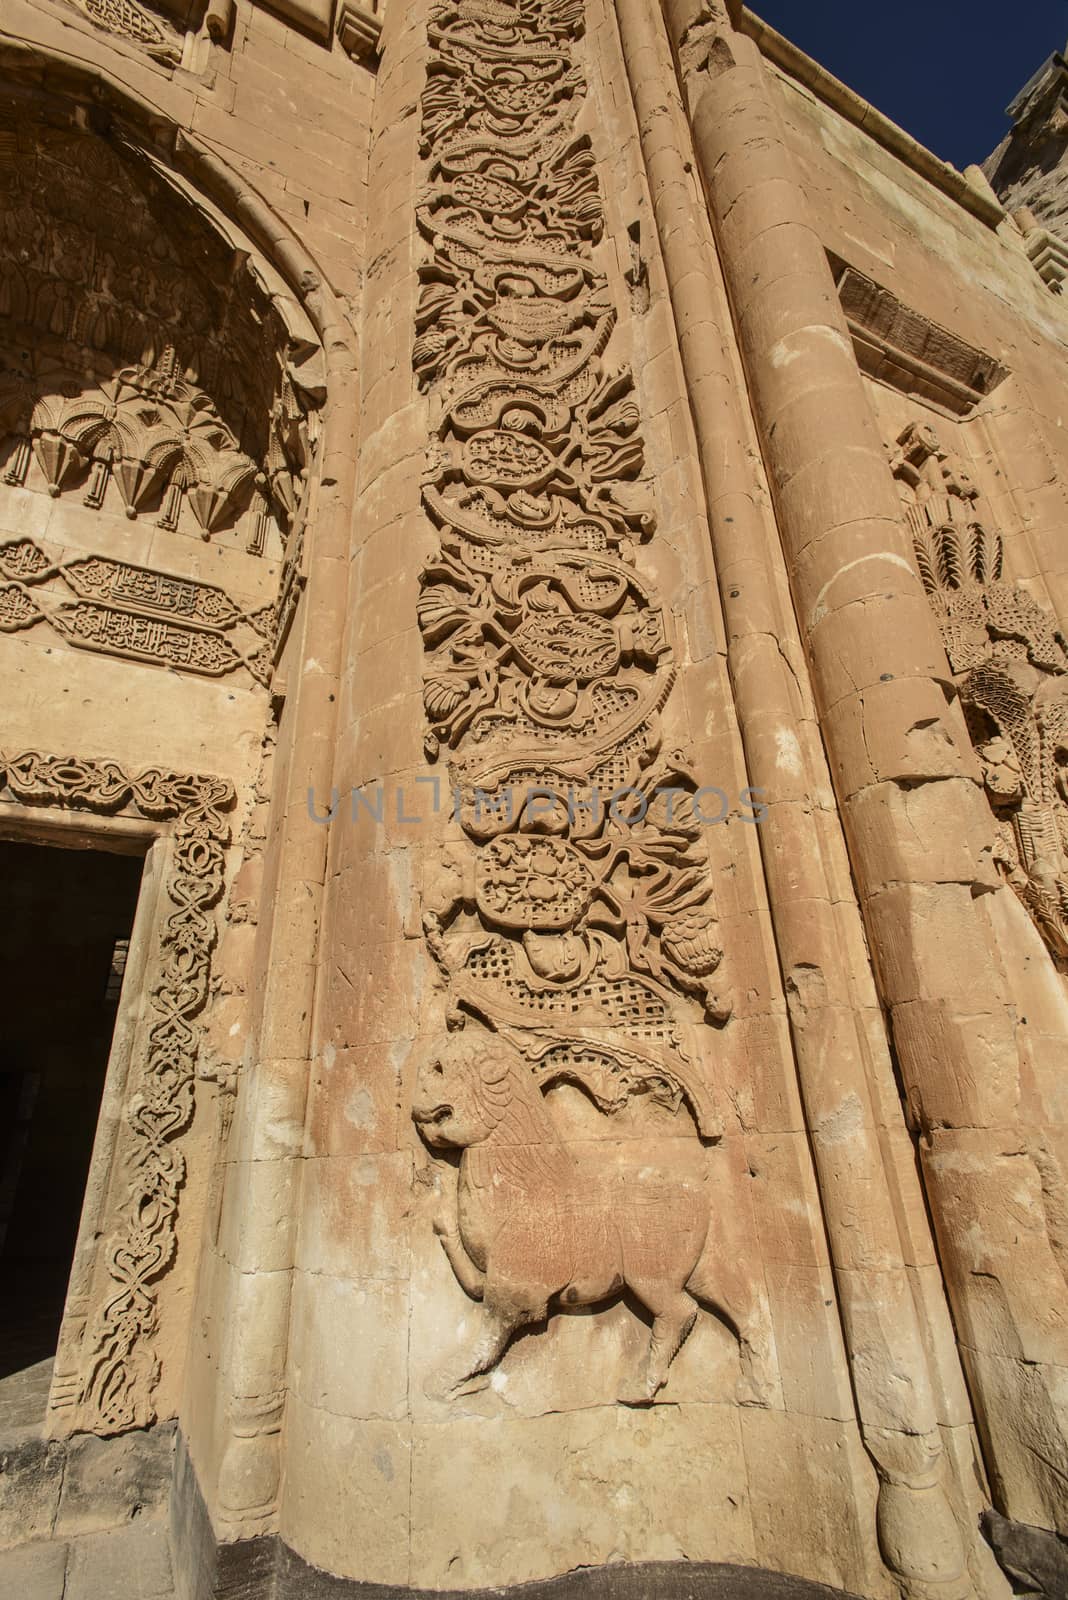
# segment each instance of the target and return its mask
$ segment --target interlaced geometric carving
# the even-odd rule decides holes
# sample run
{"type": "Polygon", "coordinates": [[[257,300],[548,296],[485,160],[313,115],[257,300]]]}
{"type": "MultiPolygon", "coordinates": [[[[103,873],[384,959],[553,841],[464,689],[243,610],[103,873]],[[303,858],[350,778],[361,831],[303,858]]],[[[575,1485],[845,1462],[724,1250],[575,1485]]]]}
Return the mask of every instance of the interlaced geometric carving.
{"type": "Polygon", "coordinates": [[[153,58],[168,66],[179,65],[182,54],[182,40],[176,30],[135,0],[65,0],[66,4],[71,5],[100,27],[123,37],[145,48],[153,58]]]}
{"type": "Polygon", "coordinates": [[[912,424],[899,437],[892,467],[909,496],[906,506],[917,563],[941,632],[999,827],[999,863],[1059,963],[1068,958],[1068,646],[1048,614],[1017,585],[1004,581],[1002,536],[982,521],[978,490],[956,458],[944,449],[931,426],[912,424]]]}
{"type": "Polygon", "coordinates": [[[91,1431],[110,1432],[147,1425],[154,1417],[153,1396],[160,1368],[153,1346],[158,1323],[157,1284],[174,1257],[179,1196],[185,1178],[185,1160],[177,1142],[193,1119],[194,1073],[199,1036],[196,1020],[206,1001],[216,929],[212,912],[224,888],[224,861],[229,832],[223,813],[235,802],[233,787],[224,779],[150,769],[132,776],[114,762],[79,760],[28,752],[0,759],[0,797],[30,805],[59,807],[111,816],[126,809],[148,819],[173,822],[172,865],[164,890],[171,907],[160,928],[160,969],[149,996],[152,1016],[144,1059],[134,1065],[123,1111],[124,1144],[119,1151],[124,1189],[103,1255],[110,1283],[85,1331],[77,1375],[57,1370],[54,1405],[79,1405],[78,1425],[91,1431]]]}

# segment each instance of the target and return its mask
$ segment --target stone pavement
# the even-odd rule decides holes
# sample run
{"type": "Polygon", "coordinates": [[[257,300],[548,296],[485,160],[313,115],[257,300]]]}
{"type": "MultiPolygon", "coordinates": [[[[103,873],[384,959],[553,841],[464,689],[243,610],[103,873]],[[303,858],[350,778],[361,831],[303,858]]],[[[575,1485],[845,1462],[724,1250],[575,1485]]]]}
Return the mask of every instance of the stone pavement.
{"type": "Polygon", "coordinates": [[[171,1600],[174,1594],[166,1525],[163,1520],[136,1523],[71,1539],[37,1541],[0,1552],[0,1593],[12,1600],[171,1600]]]}

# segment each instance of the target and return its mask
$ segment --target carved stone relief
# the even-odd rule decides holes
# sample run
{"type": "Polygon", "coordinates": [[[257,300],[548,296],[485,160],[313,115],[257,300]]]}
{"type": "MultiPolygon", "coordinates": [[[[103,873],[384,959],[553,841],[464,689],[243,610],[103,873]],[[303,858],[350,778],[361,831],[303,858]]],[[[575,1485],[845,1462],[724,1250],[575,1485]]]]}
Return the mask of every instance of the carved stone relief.
{"type": "Polygon", "coordinates": [[[894,472],[903,488],[917,563],[941,632],[983,774],[988,796],[999,822],[1000,868],[1030,913],[1057,963],[1068,961],[1068,648],[1053,619],[1019,586],[1004,580],[1002,536],[987,524],[977,488],[959,462],[929,425],[912,424],[900,435],[893,457],[894,472]]]}
{"type": "MultiPolygon", "coordinates": [[[[592,250],[604,227],[593,152],[575,125],[585,88],[576,48],[584,27],[581,0],[487,0],[435,6],[429,21],[431,54],[422,104],[422,152],[429,164],[429,189],[417,217],[431,254],[422,271],[414,365],[441,418],[429,450],[424,505],[439,534],[438,552],[420,577],[428,758],[447,761],[462,838],[438,854],[424,881],[423,932],[448,992],[450,1026],[460,1030],[420,1081],[412,1114],[430,1145],[463,1147],[458,1205],[438,1226],[459,1283],[485,1306],[485,1334],[460,1369],[442,1375],[443,1393],[483,1384],[516,1329],[558,1304],[597,1304],[627,1284],[656,1318],[648,1359],[626,1398],[652,1400],[713,1282],[708,1213],[665,1173],[631,1190],[579,1160],[555,1126],[550,1088],[564,1080],[579,1085],[605,1118],[651,1099],[669,1107],[694,1139],[721,1133],[707,1061],[730,1005],[721,984],[722,953],[695,782],[683,752],[662,752],[658,718],[676,678],[669,616],[642,572],[636,551],[655,531],[644,484],[640,419],[631,372],[605,361],[616,313],[592,250]]],[[[752,1301],[736,1294],[728,1313],[748,1353],[758,1337],[752,1301]]]]}
{"type": "Polygon", "coordinates": [[[1006,379],[1009,370],[992,357],[900,301],[897,297],[833,253],[827,254],[860,368],[878,381],[957,416],[965,416],[1006,379]]]}
{"type": "Polygon", "coordinates": [[[140,156],[91,133],[36,124],[26,117],[4,123],[12,151],[0,171],[0,260],[0,317],[7,318],[5,348],[19,351],[49,339],[48,355],[73,372],[85,372],[86,352],[98,352],[105,376],[125,367],[151,366],[170,348],[176,353],[176,372],[207,394],[244,452],[259,462],[266,452],[270,404],[279,384],[277,352],[286,350],[289,337],[271,300],[230,244],[140,156]]]}
{"type": "Polygon", "coordinates": [[[131,776],[115,763],[26,753],[0,758],[0,798],[25,805],[112,815],[124,812],[172,825],[172,861],[164,892],[170,905],[160,925],[158,970],[149,995],[149,1016],[142,1055],[131,1064],[116,1164],[120,1183],[99,1257],[105,1287],[95,1284],[91,1303],[69,1306],[54,1376],[50,1406],[62,1425],[105,1434],[147,1425],[154,1417],[153,1395],[159,1375],[154,1343],[158,1322],[157,1285],[174,1258],[179,1197],[186,1173],[179,1141],[193,1118],[195,1065],[199,1039],[197,1018],[206,1003],[216,929],[213,911],[223,892],[225,848],[230,834],[223,814],[235,801],[232,786],[223,779],[151,769],[131,776]]]}
{"type": "Polygon", "coordinates": [[[168,69],[183,66],[188,70],[201,70],[206,60],[206,52],[197,49],[197,41],[226,44],[231,37],[234,14],[234,0],[51,0],[62,11],[75,11],[96,28],[141,51],[160,66],[168,69]]]}
{"type": "MultiPolygon", "coordinates": [[[[27,118],[9,132],[12,155],[0,174],[0,479],[58,497],[77,494],[88,508],[151,518],[165,531],[195,533],[284,563],[274,620],[252,619],[257,633],[276,642],[300,592],[303,558],[299,512],[314,453],[322,388],[311,374],[310,345],[295,345],[274,303],[244,259],[144,162],[90,134],[35,125],[27,118]]],[[[233,641],[192,635],[181,617],[162,621],[156,604],[151,627],[102,609],[99,596],[85,596],[56,622],[76,644],[217,675],[246,663],[262,682],[270,662],[261,642],[235,650],[233,641]]],[[[8,587],[2,603],[7,628],[37,620],[28,594],[8,587]]]]}
{"type": "Polygon", "coordinates": [[[99,27],[141,47],[155,60],[166,66],[177,66],[182,59],[183,37],[166,18],[138,0],[63,0],[64,4],[79,12],[99,27]]]}
{"type": "Polygon", "coordinates": [[[83,504],[96,511],[114,502],[131,521],[155,511],[157,525],[170,531],[195,531],[205,539],[234,526],[242,528],[244,548],[251,554],[277,553],[300,493],[279,436],[286,427],[280,396],[262,470],[240,447],[209,396],[182,377],[173,347],[167,347],[155,363],[121,369],[94,388],[79,374],[50,359],[37,341],[31,352],[0,353],[0,473],[5,484],[24,488],[35,461],[45,490],[54,499],[80,490],[83,504]]]}
{"type": "Polygon", "coordinates": [[[269,682],[276,617],[273,606],[248,615],[218,587],[97,555],[54,563],[41,546],[28,538],[0,543],[0,573],[8,582],[0,584],[0,632],[16,632],[46,622],[73,646],[208,676],[221,676],[244,666],[260,684],[269,682]],[[78,598],[57,600],[54,580],[61,580],[78,598]]]}
{"type": "Polygon", "coordinates": [[[744,1270],[731,1264],[716,1227],[709,1186],[685,1172],[676,1174],[649,1161],[641,1141],[633,1141],[628,1160],[608,1141],[567,1142],[560,1132],[528,1060],[505,1041],[465,1027],[423,1070],[416,1088],[413,1116],[431,1147],[461,1149],[457,1208],[445,1208],[433,1225],[459,1283],[486,1311],[479,1341],[458,1370],[446,1370],[438,1381],[442,1398],[479,1385],[520,1328],[544,1321],[553,1305],[570,1308],[597,1305],[628,1289],[654,1320],[641,1367],[631,1375],[618,1398],[641,1405],[652,1400],[666,1380],[671,1363],[704,1304],[736,1331],[748,1330],[752,1309],[744,1270]]]}

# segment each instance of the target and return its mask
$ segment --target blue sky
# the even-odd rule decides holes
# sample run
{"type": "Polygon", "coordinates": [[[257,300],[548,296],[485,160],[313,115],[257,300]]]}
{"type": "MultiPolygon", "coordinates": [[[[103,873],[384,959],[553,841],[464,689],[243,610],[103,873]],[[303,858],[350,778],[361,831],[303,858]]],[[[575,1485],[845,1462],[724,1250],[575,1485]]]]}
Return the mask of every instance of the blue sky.
{"type": "Polygon", "coordinates": [[[748,0],[751,9],[939,156],[957,166],[983,161],[1009,129],[1003,110],[1045,58],[1068,41],[1068,0],[954,0],[768,0],[748,0]]]}

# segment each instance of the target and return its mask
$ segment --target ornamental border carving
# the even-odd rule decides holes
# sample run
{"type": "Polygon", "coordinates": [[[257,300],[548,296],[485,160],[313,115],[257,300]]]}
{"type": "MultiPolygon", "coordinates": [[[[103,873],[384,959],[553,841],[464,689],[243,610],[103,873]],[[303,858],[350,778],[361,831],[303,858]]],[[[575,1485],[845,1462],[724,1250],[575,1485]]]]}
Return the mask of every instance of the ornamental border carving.
{"type": "Polygon", "coordinates": [[[133,775],[113,760],[78,759],[30,751],[0,758],[0,799],[21,805],[113,817],[123,813],[155,824],[170,824],[171,855],[153,940],[158,957],[147,993],[148,1016],[130,1064],[111,1172],[122,1172],[126,1187],[97,1250],[93,1280],[106,1271],[106,1290],[97,1291],[67,1367],[61,1342],[50,1402],[54,1422],[105,1435],[147,1425],[155,1419],[154,1394],[160,1371],[154,1347],[158,1326],[158,1283],[175,1259],[179,1197],[187,1169],[180,1141],[193,1119],[195,1067],[200,1038],[197,1020],[207,1000],[217,928],[213,912],[223,893],[225,852],[231,833],[223,813],[235,803],[234,787],[224,778],[150,768],[133,775]]]}

